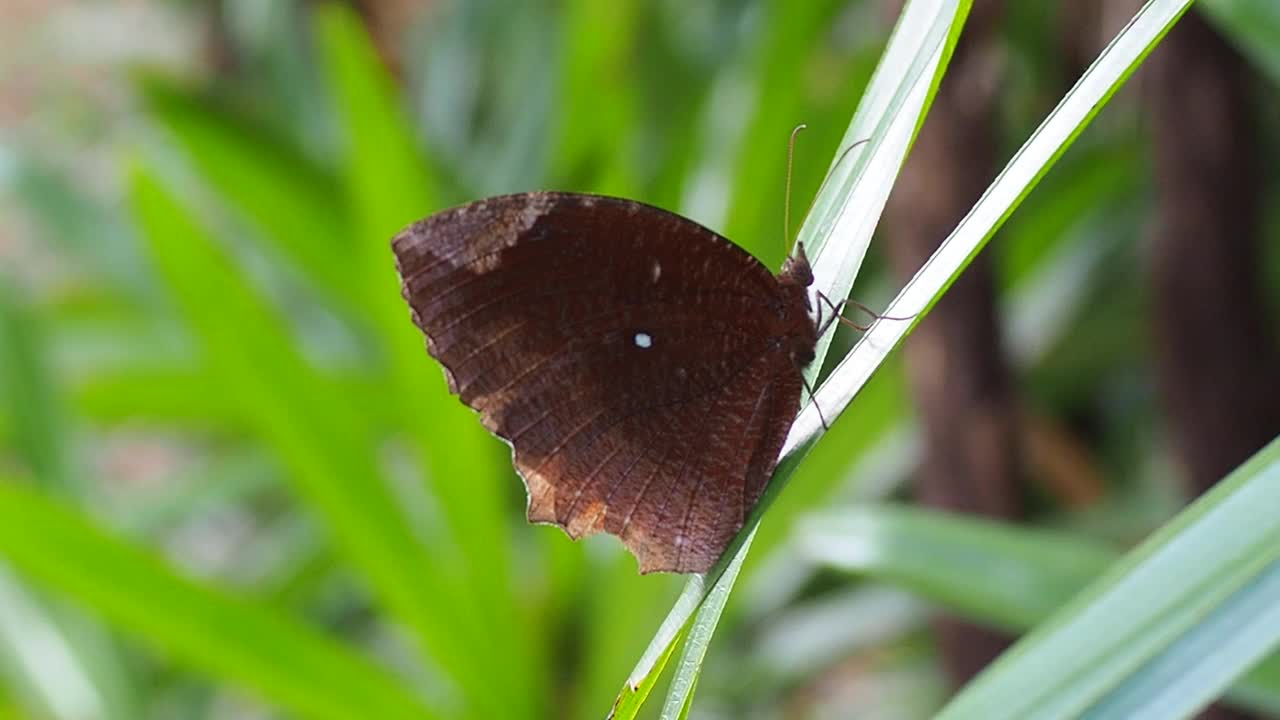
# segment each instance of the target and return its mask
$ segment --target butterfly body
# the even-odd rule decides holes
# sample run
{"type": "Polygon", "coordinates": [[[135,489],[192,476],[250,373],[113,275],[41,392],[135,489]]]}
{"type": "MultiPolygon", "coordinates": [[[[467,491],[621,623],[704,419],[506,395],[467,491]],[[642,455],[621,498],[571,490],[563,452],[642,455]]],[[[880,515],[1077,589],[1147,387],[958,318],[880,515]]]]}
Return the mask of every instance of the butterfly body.
{"type": "Polygon", "coordinates": [[[601,531],[618,535],[639,560],[641,571],[705,572],[714,564],[764,490],[799,404],[803,369],[812,359],[817,337],[807,293],[813,276],[802,251],[775,277],[759,261],[721,236],[679,216],[632,201],[582,194],[537,192],[491,198],[432,215],[401,232],[392,242],[405,296],[432,355],[444,366],[451,390],[478,413],[485,426],[512,446],[514,464],[527,485],[529,520],[559,524],[574,538],[601,531]]]}

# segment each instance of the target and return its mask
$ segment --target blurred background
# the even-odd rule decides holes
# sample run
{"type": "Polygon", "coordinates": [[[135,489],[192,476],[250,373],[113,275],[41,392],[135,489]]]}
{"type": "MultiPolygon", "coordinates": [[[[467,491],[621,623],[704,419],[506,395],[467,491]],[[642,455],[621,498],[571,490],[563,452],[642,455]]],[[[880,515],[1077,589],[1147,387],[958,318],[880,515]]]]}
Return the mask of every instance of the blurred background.
{"type": "MultiPolygon", "coordinates": [[[[892,26],[896,5],[882,0],[536,1],[0,0],[0,487],[0,538],[0,719],[343,717],[366,701],[369,717],[602,717],[682,586],[681,577],[636,575],[635,561],[609,536],[572,544],[557,529],[524,524],[524,492],[500,444],[447,391],[399,296],[387,239],[404,224],[447,206],[502,192],[555,188],[621,195],[675,210],[718,230],[777,268],[790,242],[782,225],[787,133],[801,122],[793,206],[803,210],[818,186],[892,26]]],[[[1280,294],[1280,10],[1266,2],[1216,2],[1192,9],[815,449],[765,519],[700,679],[695,718],[924,718],[1016,636],[1280,431],[1276,309],[1280,294]],[[806,512],[845,507],[864,538],[862,568],[836,567],[796,538],[806,512]],[[1028,550],[1053,546],[1062,568],[1028,550]]],[[[882,308],[1138,6],[1126,0],[976,2],[949,71],[895,191],[853,297],[882,308]]],[[[1261,700],[1215,717],[1278,717],[1261,700]]]]}

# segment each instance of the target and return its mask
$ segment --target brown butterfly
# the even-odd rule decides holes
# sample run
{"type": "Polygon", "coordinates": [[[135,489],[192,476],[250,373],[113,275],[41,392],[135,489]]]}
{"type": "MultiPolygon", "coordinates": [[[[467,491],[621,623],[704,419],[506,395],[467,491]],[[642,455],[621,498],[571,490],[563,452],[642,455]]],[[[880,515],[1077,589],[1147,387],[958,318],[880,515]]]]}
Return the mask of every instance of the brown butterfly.
{"type": "Polygon", "coordinates": [[[485,427],[511,444],[515,466],[528,488],[528,520],[560,525],[573,539],[601,531],[617,535],[639,560],[640,571],[706,572],[716,562],[763,492],[800,402],[803,370],[813,359],[818,332],[806,290],[814,278],[801,246],[776,276],[755,258],[725,238],[683,217],[634,201],[575,193],[533,192],[492,198],[434,214],[399,233],[391,243],[415,324],[426,334],[428,351],[444,366],[450,389],[478,413],[485,427]]]}

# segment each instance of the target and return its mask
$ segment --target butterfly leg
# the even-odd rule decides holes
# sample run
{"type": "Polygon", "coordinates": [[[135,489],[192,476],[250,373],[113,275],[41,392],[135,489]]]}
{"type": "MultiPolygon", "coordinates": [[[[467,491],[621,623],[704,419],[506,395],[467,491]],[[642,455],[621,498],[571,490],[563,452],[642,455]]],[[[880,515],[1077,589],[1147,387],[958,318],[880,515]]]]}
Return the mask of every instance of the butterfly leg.
{"type": "Polygon", "coordinates": [[[812,387],[806,378],[802,374],[801,380],[805,389],[809,394],[811,401],[819,415],[820,421],[824,431],[829,430],[830,428],[818,404],[812,387]]]}
{"type": "Polygon", "coordinates": [[[825,302],[832,311],[832,315],[825,324],[818,320],[818,331],[819,337],[828,330],[831,324],[837,321],[860,332],[866,332],[871,325],[862,326],[842,316],[842,312],[847,304],[851,304],[876,320],[886,320],[905,321],[915,319],[915,315],[903,317],[898,317],[879,314],[865,305],[855,300],[848,299],[844,300],[838,305],[834,304],[825,294],[818,292],[819,306],[818,318],[821,319],[821,303],[825,302]]]}

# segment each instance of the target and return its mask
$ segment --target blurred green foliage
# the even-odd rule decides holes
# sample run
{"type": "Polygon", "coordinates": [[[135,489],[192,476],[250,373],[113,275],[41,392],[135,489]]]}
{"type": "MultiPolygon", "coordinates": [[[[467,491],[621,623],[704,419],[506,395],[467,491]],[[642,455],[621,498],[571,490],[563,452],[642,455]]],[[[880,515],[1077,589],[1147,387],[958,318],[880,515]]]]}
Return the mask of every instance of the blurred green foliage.
{"type": "MultiPolygon", "coordinates": [[[[435,3],[375,43],[359,16],[338,3],[223,3],[235,65],[188,75],[150,64],[116,80],[129,88],[129,121],[101,130],[115,160],[119,197],[105,199],[48,143],[7,143],[14,168],[3,176],[46,262],[0,268],[0,717],[232,717],[263,706],[292,717],[600,717],[678,591],[678,579],[636,575],[634,561],[610,537],[571,543],[558,530],[523,523],[524,496],[504,448],[449,394],[398,294],[387,239],[410,220],[481,195],[536,188],[578,189],[628,196],[689,214],[777,266],[788,244],[782,225],[786,138],[803,121],[793,200],[798,214],[815,192],[888,32],[873,2],[720,0],[435,3]]],[[[1145,365],[1143,290],[1132,280],[1148,202],[1146,140],[1134,107],[1118,102],[1025,203],[992,250],[997,256],[1012,352],[1031,414],[1085,448],[1098,477],[1108,478],[1102,499],[1083,510],[1068,507],[1047,477],[1037,487],[1040,522],[1080,538],[1091,558],[1108,558],[1167,519],[1178,505],[1161,464],[1167,461],[1145,365]]],[[[885,367],[807,459],[762,526],[704,673],[699,701],[729,717],[840,711],[911,717],[941,698],[924,613],[899,594],[851,606],[837,620],[857,632],[843,646],[812,649],[806,674],[781,669],[773,625],[848,590],[872,594],[880,589],[797,561],[792,530],[804,510],[849,500],[900,494],[917,451],[900,367],[885,367]],[[868,683],[865,696],[841,699],[821,689],[829,683],[868,683]],[[900,715],[882,710],[883,697],[914,697],[900,715]]],[[[1052,13],[1017,9],[1008,25],[1004,144],[1012,150],[1073,80],[1055,71],[1052,13]]],[[[920,580],[907,560],[881,574],[993,625],[1024,628],[1097,569],[1027,583],[1028,596],[992,599],[988,587],[920,580]]],[[[1271,89],[1278,81],[1265,3],[1212,2],[1213,15],[1257,64],[1271,89]]],[[[872,256],[854,294],[875,307],[893,283],[872,256]]],[[[1042,538],[973,541],[983,551],[1015,559],[1042,538]]],[[[1272,92],[1262,102],[1271,144],[1280,125],[1272,92]]],[[[179,3],[184,23],[208,23],[207,7],[179,3]]],[[[948,541],[950,525],[907,516],[948,541]]]]}

